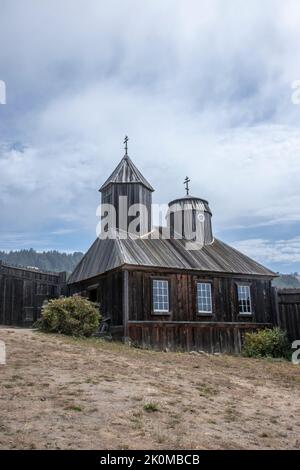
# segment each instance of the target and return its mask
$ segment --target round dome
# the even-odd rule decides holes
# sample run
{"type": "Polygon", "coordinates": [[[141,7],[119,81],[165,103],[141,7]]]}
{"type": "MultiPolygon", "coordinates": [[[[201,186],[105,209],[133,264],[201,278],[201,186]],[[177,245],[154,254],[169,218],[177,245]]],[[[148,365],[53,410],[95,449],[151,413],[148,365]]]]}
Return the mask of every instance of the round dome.
{"type": "Polygon", "coordinates": [[[169,206],[166,218],[171,238],[182,239],[190,241],[197,242],[200,246],[212,243],[213,239],[211,219],[212,215],[208,201],[201,198],[186,195],[186,196],[173,200],[167,205],[169,206]]]}
{"type": "Polygon", "coordinates": [[[201,210],[205,212],[207,212],[212,215],[212,213],[210,209],[208,201],[204,199],[188,195],[181,198],[176,199],[168,203],[169,209],[170,210],[174,211],[179,210],[201,210]]]}

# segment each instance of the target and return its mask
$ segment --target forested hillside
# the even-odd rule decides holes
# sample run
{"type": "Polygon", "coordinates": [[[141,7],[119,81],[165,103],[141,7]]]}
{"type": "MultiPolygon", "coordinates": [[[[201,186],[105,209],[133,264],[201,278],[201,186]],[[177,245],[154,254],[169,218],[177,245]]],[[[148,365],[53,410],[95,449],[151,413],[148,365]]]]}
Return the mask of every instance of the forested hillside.
{"type": "Polygon", "coordinates": [[[38,252],[32,249],[27,250],[13,251],[8,252],[0,251],[0,259],[9,263],[25,266],[31,266],[50,271],[63,271],[72,272],[77,264],[83,257],[83,253],[79,252],[69,253],[64,253],[53,250],[53,251],[38,252]]]}
{"type": "Polygon", "coordinates": [[[273,280],[273,285],[278,288],[300,288],[300,277],[297,272],[293,274],[282,274],[277,278],[273,280]]]}

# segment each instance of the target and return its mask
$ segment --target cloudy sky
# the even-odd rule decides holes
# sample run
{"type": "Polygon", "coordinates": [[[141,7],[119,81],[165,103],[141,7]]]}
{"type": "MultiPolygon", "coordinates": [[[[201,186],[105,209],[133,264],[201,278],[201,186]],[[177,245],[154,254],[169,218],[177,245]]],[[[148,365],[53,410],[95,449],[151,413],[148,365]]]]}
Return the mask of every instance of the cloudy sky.
{"type": "Polygon", "coordinates": [[[15,0],[0,0],[0,79],[6,82],[7,104],[0,106],[0,249],[33,248],[37,249],[86,250],[95,237],[96,209],[100,199],[98,189],[123,156],[123,137],[129,135],[129,153],[135,163],[155,188],[154,202],[164,203],[184,193],[183,178],[190,175],[192,194],[208,199],[212,210],[215,235],[272,268],[284,272],[300,271],[300,106],[292,102],[293,82],[300,79],[300,4],[298,0],[262,0],[246,2],[242,0],[15,0]]]}

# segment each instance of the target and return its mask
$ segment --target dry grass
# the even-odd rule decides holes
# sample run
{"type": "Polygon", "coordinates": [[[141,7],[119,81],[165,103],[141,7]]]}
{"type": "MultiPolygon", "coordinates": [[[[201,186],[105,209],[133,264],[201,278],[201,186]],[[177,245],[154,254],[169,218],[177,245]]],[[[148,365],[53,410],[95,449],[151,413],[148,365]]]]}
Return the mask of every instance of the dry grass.
{"type": "Polygon", "coordinates": [[[227,356],[210,356],[175,353],[160,353],[136,349],[117,343],[108,343],[98,340],[79,340],[18,329],[0,329],[0,338],[7,344],[8,364],[0,367],[0,449],[70,448],[129,449],[185,449],[248,449],[269,448],[292,449],[300,448],[300,366],[295,366],[287,362],[259,360],[227,356]]]}

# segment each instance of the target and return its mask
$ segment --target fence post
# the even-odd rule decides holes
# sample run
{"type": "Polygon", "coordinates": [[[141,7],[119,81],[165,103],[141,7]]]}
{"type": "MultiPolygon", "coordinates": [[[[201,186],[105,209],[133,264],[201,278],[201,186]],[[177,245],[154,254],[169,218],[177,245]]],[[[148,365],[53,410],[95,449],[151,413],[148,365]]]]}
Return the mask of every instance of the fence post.
{"type": "Polygon", "coordinates": [[[276,287],[272,287],[272,296],[273,302],[272,300],[273,305],[273,309],[275,312],[275,319],[276,323],[275,324],[280,327],[281,327],[281,322],[279,308],[278,290],[276,287]]]}

